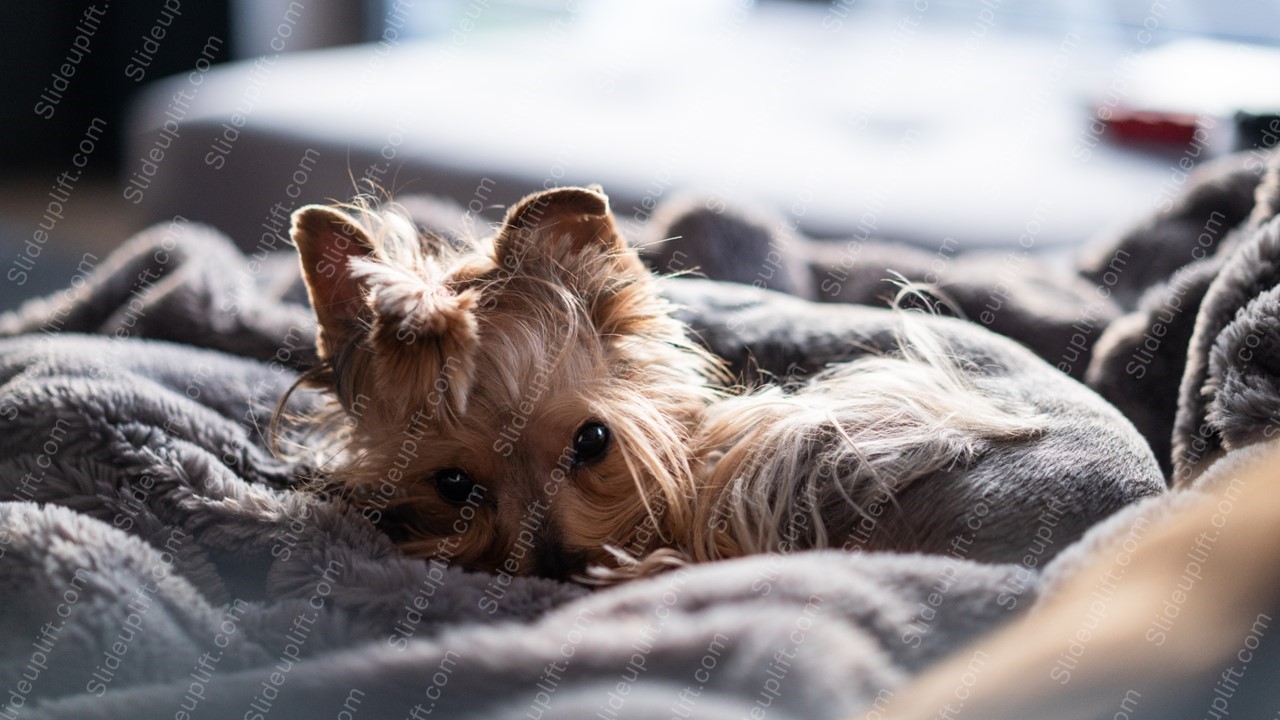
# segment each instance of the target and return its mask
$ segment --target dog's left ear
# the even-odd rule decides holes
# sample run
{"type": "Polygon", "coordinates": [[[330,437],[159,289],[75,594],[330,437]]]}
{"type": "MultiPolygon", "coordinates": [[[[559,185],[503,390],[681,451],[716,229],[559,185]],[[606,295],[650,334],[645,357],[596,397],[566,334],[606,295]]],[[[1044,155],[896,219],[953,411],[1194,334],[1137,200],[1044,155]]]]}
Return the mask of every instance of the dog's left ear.
{"type": "Polygon", "coordinates": [[[573,257],[594,250],[613,253],[625,247],[610,210],[608,199],[599,184],[586,187],[556,188],[529,195],[510,209],[495,241],[497,266],[511,271],[541,260],[549,260],[562,267],[570,267],[573,257]]]}

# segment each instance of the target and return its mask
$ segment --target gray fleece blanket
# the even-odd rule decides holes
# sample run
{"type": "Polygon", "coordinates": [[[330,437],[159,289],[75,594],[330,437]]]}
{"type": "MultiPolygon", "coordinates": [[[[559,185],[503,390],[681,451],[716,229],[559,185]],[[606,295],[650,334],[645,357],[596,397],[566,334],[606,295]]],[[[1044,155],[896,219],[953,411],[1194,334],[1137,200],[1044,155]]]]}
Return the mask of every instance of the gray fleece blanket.
{"type": "MultiPolygon", "coordinates": [[[[762,556],[692,567],[598,592],[543,579],[475,573],[401,555],[369,518],[315,489],[325,470],[279,460],[266,447],[267,425],[280,395],[313,361],[314,329],[289,255],[244,258],[218,233],[179,221],[142,234],[69,289],[0,317],[0,469],[0,693],[0,717],[47,718],[579,718],[838,718],[882,702],[919,669],[1034,604],[1044,569],[1094,524],[1132,502],[1164,493],[1164,478],[1146,442],[1115,408],[1013,342],[955,319],[930,321],[992,381],[1005,384],[1053,419],[1045,435],[928,479],[914,502],[936,515],[940,530],[933,554],[812,552],[762,556]]],[[[665,286],[701,338],[737,367],[793,376],[882,347],[892,333],[888,311],[842,305],[818,305],[766,291],[703,280],[679,280],[665,286]]],[[[301,391],[289,401],[298,411],[321,398],[301,391]]]]}

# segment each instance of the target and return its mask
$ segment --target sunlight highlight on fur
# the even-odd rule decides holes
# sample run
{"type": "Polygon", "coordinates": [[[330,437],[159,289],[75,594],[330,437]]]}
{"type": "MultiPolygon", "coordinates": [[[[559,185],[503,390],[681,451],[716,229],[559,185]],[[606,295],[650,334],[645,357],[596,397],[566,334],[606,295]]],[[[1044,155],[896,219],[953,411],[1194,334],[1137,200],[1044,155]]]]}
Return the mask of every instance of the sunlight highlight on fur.
{"type": "Polygon", "coordinates": [[[992,394],[972,380],[981,370],[956,359],[945,343],[906,312],[900,312],[899,351],[838,365],[795,387],[734,388],[721,361],[691,339],[636,254],[620,237],[604,196],[594,189],[562,188],[533,195],[514,206],[495,237],[456,244],[420,234],[404,215],[360,201],[342,211],[312,206],[295,213],[294,239],[320,324],[318,347],[325,366],[304,380],[331,389],[338,403],[308,425],[345,496],[389,531],[405,551],[493,572],[544,575],[594,583],[616,582],[681,565],[749,554],[838,546],[872,503],[893,503],[896,494],[928,475],[973,462],[995,443],[1027,440],[1041,427],[1032,409],[992,394]],[[608,431],[607,451],[586,461],[577,458],[573,438],[590,422],[608,431]],[[445,497],[436,484],[441,473],[474,485],[466,500],[445,497]]]}

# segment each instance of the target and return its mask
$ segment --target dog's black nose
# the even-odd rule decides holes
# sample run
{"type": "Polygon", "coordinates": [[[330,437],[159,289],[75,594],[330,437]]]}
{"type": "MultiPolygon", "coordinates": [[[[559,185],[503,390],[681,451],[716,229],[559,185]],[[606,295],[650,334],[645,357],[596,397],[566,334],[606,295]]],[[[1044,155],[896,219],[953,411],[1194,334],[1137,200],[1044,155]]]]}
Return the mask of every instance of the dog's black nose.
{"type": "Polygon", "coordinates": [[[585,553],[574,551],[568,551],[557,543],[551,542],[545,542],[538,547],[535,554],[535,565],[534,572],[537,576],[560,580],[570,580],[574,576],[580,574],[585,570],[586,560],[585,553]]]}

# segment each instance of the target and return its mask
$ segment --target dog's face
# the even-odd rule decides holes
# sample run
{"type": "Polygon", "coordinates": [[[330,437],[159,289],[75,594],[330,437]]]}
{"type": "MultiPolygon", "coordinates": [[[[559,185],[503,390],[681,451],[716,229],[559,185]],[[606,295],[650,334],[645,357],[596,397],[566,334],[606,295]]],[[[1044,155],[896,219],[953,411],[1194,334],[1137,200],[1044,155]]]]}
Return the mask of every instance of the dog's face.
{"type": "Polygon", "coordinates": [[[651,275],[620,237],[604,196],[593,189],[564,188],[532,195],[511,209],[497,235],[462,249],[421,237],[393,217],[367,214],[359,220],[333,208],[311,206],[295,212],[293,235],[319,325],[318,348],[328,370],[323,381],[335,392],[351,423],[351,450],[336,474],[366,507],[397,507],[403,547],[413,555],[444,558],[472,568],[569,578],[591,565],[615,566],[608,544],[639,556],[661,543],[661,535],[690,522],[693,484],[689,444],[704,407],[714,394],[707,381],[722,372],[716,360],[690,342],[655,290],[651,275]]]}

